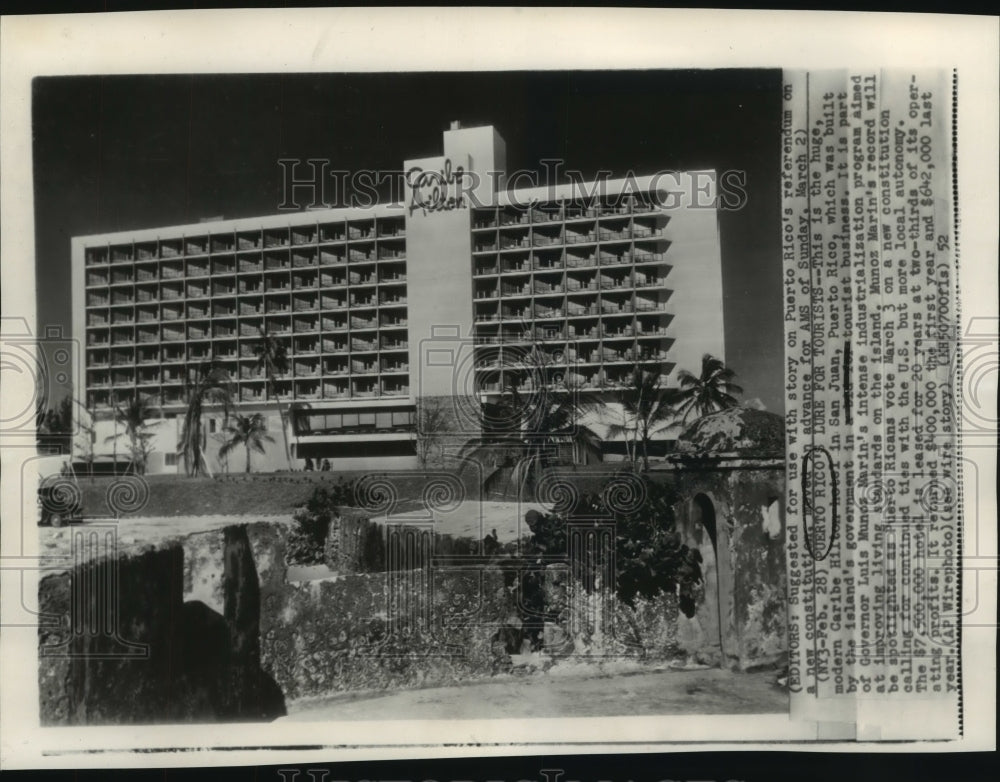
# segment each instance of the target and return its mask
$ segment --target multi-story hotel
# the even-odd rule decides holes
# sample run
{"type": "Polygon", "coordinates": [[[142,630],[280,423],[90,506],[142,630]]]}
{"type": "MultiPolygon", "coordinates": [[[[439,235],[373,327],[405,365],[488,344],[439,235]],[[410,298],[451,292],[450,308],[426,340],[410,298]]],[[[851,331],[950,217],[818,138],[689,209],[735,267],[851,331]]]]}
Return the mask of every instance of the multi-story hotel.
{"type": "MultiPolygon", "coordinates": [[[[192,370],[210,359],[229,372],[239,413],[263,412],[274,441],[253,463],[254,470],[287,468],[276,401],[289,411],[289,438],[295,466],[328,459],[334,468],[394,468],[416,465],[416,410],[420,398],[435,397],[453,401],[461,432],[475,427],[475,408],[496,399],[523,365],[526,345],[546,358],[527,383],[564,383],[613,399],[638,361],[658,364],[668,385],[679,369],[698,370],[703,352],[724,357],[721,267],[713,172],[692,172],[519,189],[504,186],[505,144],[493,127],[453,128],[444,133],[443,156],[406,162],[405,200],[363,208],[325,209],[79,237],[73,240],[74,333],[84,346],[82,401],[100,417],[98,444],[114,429],[110,409],[139,393],[149,395],[163,417],[149,424],[155,433],[150,472],[181,470],[175,453],[192,370]],[[255,353],[264,332],[286,345],[289,371],[276,378],[271,399],[255,353]]],[[[209,411],[206,427],[210,469],[244,469],[242,448],[224,465],[218,460],[222,414],[209,411]]],[[[622,419],[611,404],[607,416],[622,419]]]]}

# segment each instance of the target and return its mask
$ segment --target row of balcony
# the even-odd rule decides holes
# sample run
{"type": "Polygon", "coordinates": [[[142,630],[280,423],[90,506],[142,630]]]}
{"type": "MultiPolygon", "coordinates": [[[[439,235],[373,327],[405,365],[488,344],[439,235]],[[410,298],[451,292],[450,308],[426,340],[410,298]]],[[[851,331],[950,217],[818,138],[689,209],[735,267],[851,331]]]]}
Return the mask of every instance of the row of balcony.
{"type": "MultiPolygon", "coordinates": [[[[351,296],[375,297],[377,288],[380,301],[402,303],[406,301],[405,288],[400,277],[380,280],[373,275],[352,274],[345,278],[331,276],[322,280],[323,285],[317,289],[315,282],[307,288],[289,285],[289,280],[241,281],[238,288],[224,280],[216,280],[210,287],[207,281],[203,284],[189,283],[186,287],[181,285],[162,285],[158,289],[130,291],[89,291],[86,298],[86,307],[90,310],[167,302],[178,302],[182,300],[227,299],[267,296],[273,301],[286,301],[293,292],[303,300],[316,300],[316,290],[366,288],[365,294],[352,292],[351,296]]],[[[216,307],[235,307],[235,302],[231,301],[217,302],[216,307]]]]}
{"type": "Polygon", "coordinates": [[[612,242],[630,242],[634,240],[647,240],[663,238],[664,234],[662,227],[636,226],[618,229],[573,230],[567,225],[565,230],[552,230],[545,232],[534,231],[523,236],[488,233],[477,233],[474,238],[473,251],[479,253],[524,249],[532,249],[570,245],[612,242]]]}
{"type": "Polygon", "coordinates": [[[629,196],[616,199],[610,199],[602,203],[560,202],[552,202],[534,205],[530,208],[505,207],[493,208],[479,208],[473,211],[473,228],[477,230],[507,226],[534,224],[605,217],[619,217],[631,215],[645,215],[662,212],[662,208],[649,196],[629,196]]]}
{"type": "Polygon", "coordinates": [[[508,255],[492,255],[476,258],[473,271],[475,276],[487,276],[501,274],[562,272],[566,270],[588,269],[597,267],[650,264],[662,264],[666,262],[665,253],[634,248],[618,252],[612,252],[592,250],[584,253],[577,253],[560,250],[545,254],[526,252],[508,255]]]}
{"type": "Polygon", "coordinates": [[[349,241],[401,239],[405,237],[405,220],[401,217],[354,221],[344,221],[287,228],[218,233],[195,236],[164,239],[133,243],[85,248],[85,265],[143,261],[201,255],[239,252],[349,241]]]}
{"type": "MultiPolygon", "coordinates": [[[[630,368],[624,367],[602,369],[592,372],[563,372],[556,370],[544,381],[547,387],[566,385],[583,390],[606,391],[632,387],[632,372],[630,368]]],[[[499,377],[476,383],[477,390],[488,393],[502,393],[511,385],[517,386],[522,393],[534,391],[537,384],[530,378],[525,378],[513,372],[508,379],[508,373],[499,373],[499,377]]],[[[660,381],[665,384],[670,374],[661,374],[660,381]]]]}
{"type": "Polygon", "coordinates": [[[589,293],[599,291],[620,291],[627,296],[635,289],[659,289],[667,287],[666,276],[637,274],[611,275],[597,274],[582,278],[567,276],[556,281],[542,278],[504,280],[500,285],[477,282],[474,294],[476,300],[533,296],[556,296],[564,294],[589,293]]]}
{"type": "MultiPolygon", "coordinates": [[[[326,399],[385,398],[406,397],[409,393],[409,383],[388,379],[378,382],[361,379],[352,382],[335,380],[327,381],[298,380],[293,389],[269,397],[265,394],[263,381],[240,382],[235,393],[241,403],[262,403],[276,398],[284,402],[326,399]]],[[[122,382],[91,389],[87,395],[87,403],[89,407],[101,408],[113,405],[127,404],[133,395],[136,382],[122,382]]],[[[138,386],[145,392],[156,396],[157,400],[165,406],[186,405],[186,395],[182,387],[174,385],[159,385],[154,382],[138,386]]]]}

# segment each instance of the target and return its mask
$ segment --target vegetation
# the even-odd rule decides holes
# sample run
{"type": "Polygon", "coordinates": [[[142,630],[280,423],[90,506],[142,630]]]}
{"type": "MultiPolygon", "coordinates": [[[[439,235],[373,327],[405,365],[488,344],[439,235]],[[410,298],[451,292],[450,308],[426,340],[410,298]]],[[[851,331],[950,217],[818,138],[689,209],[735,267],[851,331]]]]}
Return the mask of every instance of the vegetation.
{"type": "Polygon", "coordinates": [[[122,437],[127,437],[129,456],[138,474],[145,474],[149,456],[152,450],[153,433],[149,431],[148,422],[157,412],[151,401],[151,397],[140,393],[136,390],[126,406],[116,406],[114,413],[116,423],[123,429],[105,438],[107,442],[113,442],[122,437]]]}
{"type": "Polygon", "coordinates": [[[205,439],[202,418],[204,407],[208,405],[221,405],[227,422],[232,406],[232,384],[227,372],[212,359],[195,366],[192,372],[185,376],[187,406],[178,451],[184,459],[187,476],[194,476],[211,472],[204,455],[205,439]]]}
{"type": "MultiPolygon", "coordinates": [[[[637,597],[652,598],[659,594],[680,592],[681,596],[690,595],[701,579],[700,553],[684,545],[677,530],[673,506],[678,500],[673,489],[661,483],[642,477],[643,501],[627,512],[611,508],[604,499],[607,493],[583,495],[564,515],[529,514],[527,521],[532,532],[530,556],[570,556],[567,541],[567,525],[574,522],[593,523],[594,519],[606,518],[615,522],[615,591],[619,599],[632,606],[637,597]]],[[[589,590],[609,586],[598,582],[597,575],[605,564],[600,555],[589,552],[586,560],[579,560],[577,570],[584,574],[584,584],[589,590]]]]}
{"type": "Polygon", "coordinates": [[[622,406],[625,418],[622,424],[614,424],[609,427],[609,437],[625,435],[627,458],[634,463],[638,461],[640,451],[644,469],[649,470],[649,445],[654,435],[675,425],[676,390],[661,387],[660,365],[636,365],[632,374],[630,386],[618,393],[618,400],[622,406]],[[629,444],[628,434],[632,432],[632,444],[629,444]]]}
{"type": "Polygon", "coordinates": [[[331,522],[341,507],[353,505],[355,495],[353,482],[338,479],[337,483],[331,486],[321,485],[316,487],[303,505],[297,508],[294,515],[294,523],[288,538],[287,558],[289,562],[306,565],[320,564],[324,562],[326,540],[331,522]]]}
{"type": "Polygon", "coordinates": [[[255,349],[257,359],[256,366],[264,372],[265,378],[265,400],[273,398],[280,418],[285,456],[290,470],[292,465],[286,425],[286,417],[279,398],[277,397],[275,388],[277,377],[289,373],[289,363],[286,345],[263,328],[259,328],[260,336],[255,349]]]}
{"type": "MultiPolygon", "coordinates": [[[[600,437],[581,421],[601,407],[599,400],[591,393],[565,385],[548,384],[545,380],[550,376],[552,360],[536,345],[527,352],[520,368],[506,371],[505,392],[493,413],[493,418],[503,424],[492,431],[487,427],[482,435],[466,442],[458,456],[465,458],[474,458],[486,465],[511,470],[507,480],[515,486],[520,497],[530,497],[543,471],[560,461],[560,451],[571,447],[575,453],[600,455],[600,437]]],[[[483,488],[493,490],[495,478],[483,488]]],[[[505,474],[498,471],[497,478],[505,474]]]]}
{"type": "Polygon", "coordinates": [[[447,408],[441,399],[436,397],[421,397],[417,402],[416,453],[421,468],[425,468],[431,463],[439,463],[443,458],[442,436],[447,431],[448,415],[447,408]]]}
{"type": "Polygon", "coordinates": [[[225,441],[220,449],[220,457],[226,458],[230,452],[241,446],[245,448],[246,462],[245,472],[251,473],[251,466],[252,450],[262,454],[265,453],[264,442],[273,442],[273,438],[267,433],[265,418],[261,414],[257,413],[249,416],[243,415],[236,415],[235,419],[224,429],[225,441]]]}
{"type": "Polygon", "coordinates": [[[678,373],[679,388],[676,396],[675,409],[681,423],[687,423],[692,413],[696,419],[718,411],[738,406],[739,402],[735,395],[742,394],[743,389],[734,382],[735,372],[727,367],[722,360],[708,354],[703,354],[701,372],[698,376],[684,369],[678,373]]]}

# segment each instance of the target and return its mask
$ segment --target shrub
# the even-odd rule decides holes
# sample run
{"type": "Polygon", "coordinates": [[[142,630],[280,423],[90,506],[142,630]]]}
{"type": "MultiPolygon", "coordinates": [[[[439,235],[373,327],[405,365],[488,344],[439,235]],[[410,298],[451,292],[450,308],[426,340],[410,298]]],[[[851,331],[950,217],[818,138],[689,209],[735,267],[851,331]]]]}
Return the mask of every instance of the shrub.
{"type": "Polygon", "coordinates": [[[288,538],[286,558],[289,564],[307,565],[322,564],[325,560],[325,544],[331,522],[340,507],[351,504],[354,496],[353,483],[339,479],[333,486],[318,485],[304,504],[295,510],[294,523],[288,538]]]}
{"type": "MultiPolygon", "coordinates": [[[[686,614],[693,605],[693,593],[701,580],[700,553],[684,545],[677,531],[673,507],[678,498],[670,487],[642,476],[645,500],[635,510],[626,513],[609,509],[602,498],[604,494],[586,494],[564,515],[530,513],[525,517],[532,534],[528,556],[567,556],[566,522],[613,518],[615,523],[615,591],[620,600],[632,607],[637,597],[653,598],[662,593],[679,593],[681,606],[686,614]]],[[[599,560],[599,552],[591,552],[587,563],[578,563],[577,572],[583,573],[584,585],[589,589],[599,588],[597,575],[606,563],[599,560]]]]}

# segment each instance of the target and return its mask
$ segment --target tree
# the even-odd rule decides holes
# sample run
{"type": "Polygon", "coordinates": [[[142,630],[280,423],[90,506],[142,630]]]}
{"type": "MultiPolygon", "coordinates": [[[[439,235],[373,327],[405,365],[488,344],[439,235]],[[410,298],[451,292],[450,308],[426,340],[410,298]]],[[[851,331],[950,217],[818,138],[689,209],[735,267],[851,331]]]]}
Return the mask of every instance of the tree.
{"type": "Polygon", "coordinates": [[[289,370],[289,365],[286,345],[279,341],[264,328],[259,328],[260,337],[254,350],[257,357],[256,367],[263,370],[265,377],[265,400],[269,400],[273,395],[280,419],[285,455],[290,470],[292,466],[287,432],[285,424],[286,418],[279,399],[275,396],[275,383],[278,375],[285,375],[289,370]]]}
{"type": "Polygon", "coordinates": [[[506,427],[471,439],[460,450],[459,456],[474,458],[481,462],[501,467],[512,467],[510,481],[516,485],[522,497],[529,496],[544,471],[554,463],[561,448],[569,445],[577,452],[599,454],[601,438],[581,421],[589,414],[596,412],[602,403],[593,394],[568,385],[563,381],[550,382],[554,362],[534,344],[527,352],[520,366],[505,371],[504,393],[497,407],[497,420],[508,422],[506,427]]]}
{"type": "Polygon", "coordinates": [[[251,455],[254,450],[262,454],[265,453],[264,442],[273,442],[273,438],[267,433],[265,418],[259,413],[248,416],[237,414],[232,422],[225,428],[226,440],[220,450],[220,457],[226,457],[231,451],[240,446],[245,447],[246,459],[246,473],[251,473],[251,455]]]}
{"type": "Polygon", "coordinates": [[[212,359],[194,366],[192,373],[187,374],[185,378],[187,405],[178,451],[184,457],[186,473],[192,477],[201,474],[202,470],[208,471],[208,466],[204,456],[204,438],[202,424],[203,406],[215,404],[221,405],[227,418],[232,406],[232,385],[228,373],[212,359]]]}
{"type": "Polygon", "coordinates": [[[87,466],[88,472],[93,482],[94,463],[96,455],[95,451],[96,435],[96,410],[86,408],[80,400],[74,400],[81,413],[78,417],[78,423],[79,435],[75,441],[74,450],[77,451],[87,466]],[[82,413],[86,414],[85,418],[82,413]]]}
{"type": "Polygon", "coordinates": [[[36,443],[39,451],[46,452],[56,451],[61,454],[69,454],[72,450],[72,437],[74,425],[73,416],[73,400],[71,396],[65,396],[56,407],[46,409],[44,400],[40,400],[36,406],[36,443]]]}
{"type": "Polygon", "coordinates": [[[417,427],[415,447],[418,459],[422,468],[426,468],[429,462],[434,460],[435,454],[440,460],[442,448],[441,442],[442,436],[447,430],[448,420],[448,410],[439,397],[420,397],[417,404],[417,427]]]}
{"type": "Polygon", "coordinates": [[[136,390],[131,398],[125,406],[116,406],[114,412],[115,421],[124,428],[107,437],[105,442],[112,442],[123,436],[128,439],[128,450],[130,458],[138,474],[144,474],[152,448],[153,433],[149,431],[147,421],[157,413],[156,408],[152,405],[150,396],[142,394],[136,390]]]}
{"type": "Polygon", "coordinates": [[[638,460],[638,453],[641,448],[644,469],[649,470],[649,444],[655,434],[673,426],[674,410],[677,394],[676,390],[661,387],[660,367],[656,365],[637,365],[633,370],[630,386],[619,392],[618,399],[622,406],[625,419],[622,424],[612,424],[609,428],[609,436],[625,435],[627,452],[633,462],[638,460]],[[633,443],[630,450],[628,443],[629,432],[633,432],[633,443]]]}
{"type": "Polygon", "coordinates": [[[742,394],[743,389],[734,382],[735,372],[725,366],[723,361],[709,354],[703,354],[700,377],[686,370],[678,372],[679,387],[676,394],[675,409],[681,423],[687,423],[692,413],[698,418],[722,410],[738,406],[739,402],[734,395],[742,394]]]}

